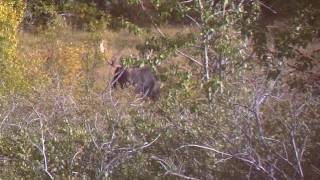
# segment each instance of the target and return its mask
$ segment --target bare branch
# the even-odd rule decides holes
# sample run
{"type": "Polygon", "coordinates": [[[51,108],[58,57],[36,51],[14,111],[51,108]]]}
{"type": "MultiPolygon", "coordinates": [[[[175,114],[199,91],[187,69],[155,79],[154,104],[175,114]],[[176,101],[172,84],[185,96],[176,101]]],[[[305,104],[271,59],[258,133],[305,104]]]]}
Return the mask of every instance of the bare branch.
{"type": "Polygon", "coordinates": [[[276,14],[278,13],[269,6],[262,2],[258,0],[257,2],[264,7],[271,11],[272,13],[276,14]]]}
{"type": "Polygon", "coordinates": [[[45,173],[51,178],[49,179],[54,179],[54,178],[51,174],[48,169],[48,162],[46,154],[45,138],[44,134],[43,119],[42,121],[43,116],[41,116],[41,115],[35,108],[34,111],[37,115],[39,118],[40,127],[41,135],[41,149],[39,148],[43,156],[44,166],[43,164],[44,168],[43,166],[45,173]]]}
{"type": "Polygon", "coordinates": [[[199,22],[195,19],[189,15],[187,13],[186,17],[187,17],[197,25],[197,27],[201,29],[201,26],[199,22]]]}
{"type": "Polygon", "coordinates": [[[187,144],[189,145],[185,145],[181,146],[175,150],[179,150],[183,148],[190,147],[195,147],[203,149],[212,151],[219,154],[227,156],[232,157],[232,155],[227,153],[222,152],[213,148],[205,146],[193,144],[187,144]]]}
{"type": "Polygon", "coordinates": [[[186,4],[194,1],[192,0],[188,0],[180,2],[180,4],[186,4]]]}
{"type": "Polygon", "coordinates": [[[179,50],[176,50],[176,52],[177,52],[181,55],[185,57],[193,62],[194,62],[200,66],[202,67],[203,66],[202,63],[201,63],[192,57],[179,50]]]}
{"type": "Polygon", "coordinates": [[[301,159],[299,153],[300,153],[298,148],[296,144],[295,138],[295,134],[293,129],[290,134],[292,142],[293,148],[295,155],[296,161],[298,168],[299,171],[298,172],[301,178],[303,179],[304,175],[301,163],[301,159]]]}
{"type": "Polygon", "coordinates": [[[7,113],[1,122],[0,127],[1,130],[2,128],[2,127],[4,123],[9,117],[11,113],[13,113],[16,108],[16,104],[13,104],[10,111],[7,113]]]}
{"type": "Polygon", "coordinates": [[[155,156],[151,156],[151,159],[155,160],[164,168],[166,172],[165,171],[165,175],[168,174],[179,177],[184,179],[191,180],[200,180],[197,178],[191,177],[184,175],[180,173],[175,172],[172,170],[171,169],[169,163],[166,162],[166,161],[155,156]]]}
{"type": "Polygon", "coordinates": [[[313,165],[310,166],[313,168],[314,172],[316,172],[319,176],[320,174],[320,169],[313,165]]]}
{"type": "Polygon", "coordinates": [[[71,169],[72,171],[73,164],[76,157],[76,156],[82,152],[82,150],[78,150],[80,151],[77,151],[74,155],[71,160],[71,169]]]}

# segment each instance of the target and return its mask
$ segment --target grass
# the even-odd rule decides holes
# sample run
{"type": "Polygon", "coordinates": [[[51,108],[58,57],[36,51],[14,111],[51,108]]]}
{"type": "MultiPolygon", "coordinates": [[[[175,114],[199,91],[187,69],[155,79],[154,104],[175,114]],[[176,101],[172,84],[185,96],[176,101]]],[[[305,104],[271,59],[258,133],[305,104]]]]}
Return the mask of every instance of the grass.
{"type": "MultiPolygon", "coordinates": [[[[104,62],[94,69],[94,73],[95,85],[97,89],[103,90],[113,74],[114,68],[110,66],[107,62],[113,55],[119,53],[125,56],[139,56],[139,53],[135,46],[143,44],[146,38],[159,33],[153,29],[145,31],[138,35],[136,35],[125,30],[116,31],[108,30],[97,32],[87,32],[72,30],[68,28],[58,28],[56,29],[49,29],[48,31],[37,33],[19,32],[18,37],[18,57],[28,65],[29,64],[37,65],[41,69],[48,59],[52,58],[56,61],[60,61],[61,65],[68,66],[66,61],[74,61],[74,64],[80,64],[81,59],[87,52],[99,50],[100,42],[104,42],[105,51],[103,54],[103,58],[104,62]]],[[[173,36],[177,33],[188,33],[195,30],[193,27],[175,27],[167,26],[160,29],[168,36],[173,36]]],[[[174,62],[178,63],[182,66],[184,59],[180,57],[171,58],[166,64],[170,64],[174,62]]],[[[32,77],[39,76],[36,74],[47,74],[48,69],[45,69],[41,72],[33,72],[32,77]]],[[[77,76],[79,74],[74,73],[73,76],[77,76]]],[[[66,71],[72,71],[67,69],[66,71]]]]}

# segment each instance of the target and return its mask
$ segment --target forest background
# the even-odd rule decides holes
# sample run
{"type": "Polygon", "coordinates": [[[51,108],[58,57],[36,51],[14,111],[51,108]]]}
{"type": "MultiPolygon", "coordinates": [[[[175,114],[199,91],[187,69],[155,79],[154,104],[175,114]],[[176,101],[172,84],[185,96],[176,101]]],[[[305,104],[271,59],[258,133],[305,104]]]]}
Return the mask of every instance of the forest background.
{"type": "Polygon", "coordinates": [[[41,0],[1,0],[0,8],[0,179],[117,179],[319,179],[320,175],[320,95],[320,2],[316,0],[232,0],[41,0]],[[147,100],[141,101],[131,88],[112,90],[109,85],[114,69],[107,63],[117,55],[124,66],[150,66],[161,82],[160,97],[157,101],[147,100]]]}

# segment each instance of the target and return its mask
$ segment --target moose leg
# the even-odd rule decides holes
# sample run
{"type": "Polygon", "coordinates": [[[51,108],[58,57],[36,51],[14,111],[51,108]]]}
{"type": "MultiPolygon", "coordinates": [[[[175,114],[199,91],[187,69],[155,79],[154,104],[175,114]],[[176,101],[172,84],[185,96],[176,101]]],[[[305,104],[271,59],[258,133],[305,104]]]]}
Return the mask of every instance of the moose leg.
{"type": "Polygon", "coordinates": [[[151,90],[149,94],[149,97],[153,100],[155,100],[159,98],[160,94],[160,87],[161,85],[159,81],[157,81],[151,90]]]}
{"type": "Polygon", "coordinates": [[[115,72],[114,76],[111,83],[112,88],[116,88],[117,84],[118,83],[119,83],[121,88],[123,89],[125,87],[128,80],[127,79],[127,75],[128,77],[126,70],[123,68],[117,68],[115,72]]]}
{"type": "Polygon", "coordinates": [[[142,84],[144,83],[139,83],[135,85],[135,93],[142,95],[142,99],[143,99],[147,96],[149,95],[150,90],[151,89],[146,87],[142,84]]]}
{"type": "Polygon", "coordinates": [[[151,88],[147,88],[149,89],[144,89],[142,98],[144,99],[144,98],[148,96],[149,97],[150,92],[151,88]]]}

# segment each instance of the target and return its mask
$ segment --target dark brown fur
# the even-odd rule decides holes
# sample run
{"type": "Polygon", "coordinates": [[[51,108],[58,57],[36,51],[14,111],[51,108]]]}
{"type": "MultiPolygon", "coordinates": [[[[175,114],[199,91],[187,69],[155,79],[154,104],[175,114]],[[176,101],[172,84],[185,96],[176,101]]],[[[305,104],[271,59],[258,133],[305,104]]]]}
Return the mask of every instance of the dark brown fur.
{"type": "Polygon", "coordinates": [[[132,85],[134,88],[136,93],[142,94],[144,98],[145,97],[148,97],[154,100],[155,100],[159,97],[160,93],[160,83],[156,78],[154,74],[150,68],[149,67],[145,67],[139,68],[140,67],[126,68],[119,66],[121,67],[117,67],[114,73],[114,76],[112,80],[112,88],[116,88],[118,83],[119,84],[121,88],[127,87],[128,85],[132,85]]]}

